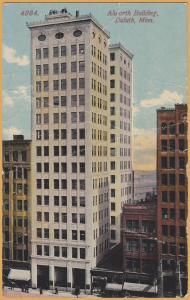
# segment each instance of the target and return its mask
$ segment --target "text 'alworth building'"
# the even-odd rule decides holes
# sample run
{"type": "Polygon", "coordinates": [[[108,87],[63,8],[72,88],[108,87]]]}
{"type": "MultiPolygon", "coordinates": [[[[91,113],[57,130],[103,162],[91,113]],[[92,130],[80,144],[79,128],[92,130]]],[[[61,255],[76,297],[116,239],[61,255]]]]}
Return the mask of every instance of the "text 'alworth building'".
{"type": "Polygon", "coordinates": [[[43,22],[28,24],[31,34],[32,80],[32,161],[31,165],[32,191],[32,252],[31,256],[32,286],[37,287],[73,287],[78,285],[82,288],[90,288],[90,270],[96,266],[98,262],[102,260],[110,245],[110,238],[113,243],[119,242],[121,201],[131,201],[131,90],[132,56],[119,44],[109,48],[108,43],[109,35],[99,23],[90,15],[80,15],[77,11],[74,17],[64,9],[59,13],[52,11],[43,22]],[[120,64],[113,64],[114,57],[120,64]],[[110,235],[110,219],[112,227],[112,235],[110,235]],[[113,65],[110,70],[110,56],[113,65]]]}

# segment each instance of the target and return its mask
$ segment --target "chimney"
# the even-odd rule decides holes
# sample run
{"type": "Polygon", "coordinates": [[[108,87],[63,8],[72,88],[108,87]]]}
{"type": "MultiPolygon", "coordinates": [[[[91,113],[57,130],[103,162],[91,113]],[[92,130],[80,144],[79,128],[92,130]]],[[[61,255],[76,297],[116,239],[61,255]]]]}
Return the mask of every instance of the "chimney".
{"type": "Polygon", "coordinates": [[[76,13],[76,18],[79,17],[79,10],[77,10],[76,13]]]}

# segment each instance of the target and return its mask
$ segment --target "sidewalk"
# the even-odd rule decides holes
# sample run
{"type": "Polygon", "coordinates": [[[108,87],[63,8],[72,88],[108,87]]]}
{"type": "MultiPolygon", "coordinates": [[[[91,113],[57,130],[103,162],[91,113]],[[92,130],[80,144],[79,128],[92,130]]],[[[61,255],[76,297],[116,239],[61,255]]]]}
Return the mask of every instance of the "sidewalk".
{"type": "MultiPolygon", "coordinates": [[[[3,294],[4,296],[13,297],[52,297],[56,297],[73,298],[77,298],[77,297],[70,292],[61,291],[60,290],[58,294],[54,294],[54,291],[47,290],[43,290],[43,294],[40,294],[40,293],[39,289],[29,289],[29,293],[22,292],[21,289],[17,288],[14,288],[14,290],[9,289],[11,288],[6,287],[5,286],[3,290],[3,294]]],[[[97,295],[92,295],[81,293],[78,298],[99,298],[97,295]]]]}

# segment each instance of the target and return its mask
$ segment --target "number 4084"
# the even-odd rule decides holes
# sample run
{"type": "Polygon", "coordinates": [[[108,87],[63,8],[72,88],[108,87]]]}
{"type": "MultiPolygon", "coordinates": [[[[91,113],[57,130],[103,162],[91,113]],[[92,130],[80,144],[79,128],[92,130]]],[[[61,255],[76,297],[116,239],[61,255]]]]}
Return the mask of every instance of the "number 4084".
{"type": "Polygon", "coordinates": [[[39,15],[37,10],[24,10],[20,13],[21,15],[22,16],[32,16],[39,15]]]}

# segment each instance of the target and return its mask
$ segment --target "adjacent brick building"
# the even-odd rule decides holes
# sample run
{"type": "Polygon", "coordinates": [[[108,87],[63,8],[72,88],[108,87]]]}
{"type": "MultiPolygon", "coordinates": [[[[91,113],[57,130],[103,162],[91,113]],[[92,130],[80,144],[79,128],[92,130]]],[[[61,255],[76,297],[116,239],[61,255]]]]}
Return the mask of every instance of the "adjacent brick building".
{"type": "Polygon", "coordinates": [[[29,217],[30,195],[30,162],[31,140],[24,140],[24,136],[20,135],[14,135],[12,140],[3,141],[3,267],[25,266],[29,265],[30,253],[30,240],[29,217]]]}
{"type": "Polygon", "coordinates": [[[157,111],[157,194],[158,198],[157,213],[157,229],[158,249],[160,269],[161,273],[160,275],[163,279],[162,288],[164,292],[167,291],[174,293],[174,295],[178,292],[185,293],[186,289],[187,261],[187,244],[186,229],[187,207],[187,176],[186,172],[187,158],[187,105],[183,104],[177,104],[174,109],[168,109],[162,108],[157,111]],[[174,286],[174,280],[176,280],[176,284],[174,286]]]}
{"type": "Polygon", "coordinates": [[[157,252],[156,229],[156,201],[151,199],[151,200],[142,203],[138,203],[133,205],[129,204],[124,205],[123,209],[122,218],[122,234],[123,256],[123,271],[125,271],[127,281],[147,283],[153,283],[153,282],[157,276],[157,252]]]}

